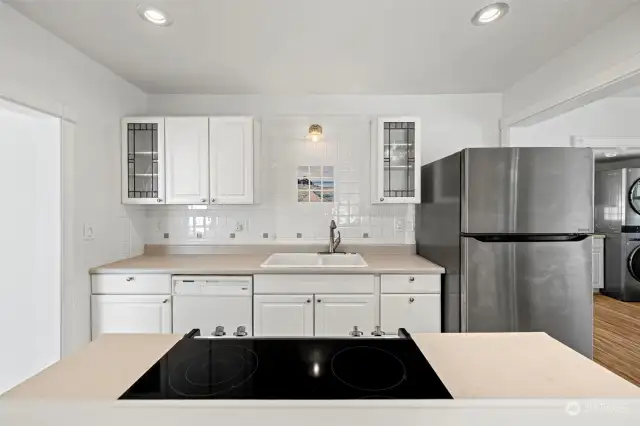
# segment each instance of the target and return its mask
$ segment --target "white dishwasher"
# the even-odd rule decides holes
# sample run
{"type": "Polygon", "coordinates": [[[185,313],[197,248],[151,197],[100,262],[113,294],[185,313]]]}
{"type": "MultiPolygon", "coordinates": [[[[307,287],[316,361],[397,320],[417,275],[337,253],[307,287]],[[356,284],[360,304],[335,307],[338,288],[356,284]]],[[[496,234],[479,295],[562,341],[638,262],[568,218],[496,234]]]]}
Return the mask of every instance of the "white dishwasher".
{"type": "Polygon", "coordinates": [[[173,276],[173,333],[187,333],[195,328],[199,328],[203,336],[234,337],[253,336],[252,317],[252,276],[173,276]]]}

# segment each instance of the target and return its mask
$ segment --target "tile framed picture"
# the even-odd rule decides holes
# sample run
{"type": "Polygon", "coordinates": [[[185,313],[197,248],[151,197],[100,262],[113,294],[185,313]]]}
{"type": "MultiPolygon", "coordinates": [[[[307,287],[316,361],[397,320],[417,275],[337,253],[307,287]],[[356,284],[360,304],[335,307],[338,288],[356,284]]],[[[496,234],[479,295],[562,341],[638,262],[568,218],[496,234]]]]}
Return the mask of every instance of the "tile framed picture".
{"type": "Polygon", "coordinates": [[[334,176],[334,166],[298,166],[297,171],[297,182],[298,202],[307,203],[307,202],[314,203],[333,202],[335,185],[334,176]]]}

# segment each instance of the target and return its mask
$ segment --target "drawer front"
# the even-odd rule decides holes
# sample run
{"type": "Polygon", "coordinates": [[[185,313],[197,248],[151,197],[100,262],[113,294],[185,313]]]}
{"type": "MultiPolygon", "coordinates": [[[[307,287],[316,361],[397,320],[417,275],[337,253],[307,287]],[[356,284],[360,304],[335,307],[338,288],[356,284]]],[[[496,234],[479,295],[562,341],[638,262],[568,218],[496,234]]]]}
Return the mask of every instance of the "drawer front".
{"type": "Polygon", "coordinates": [[[405,293],[409,294],[414,293],[441,293],[441,274],[436,274],[434,275],[381,275],[381,293],[390,293],[392,294],[405,293]]]}
{"type": "Polygon", "coordinates": [[[164,274],[94,274],[92,277],[92,294],[171,294],[171,276],[164,274]]]}
{"type": "Polygon", "coordinates": [[[228,296],[251,296],[253,292],[251,276],[173,276],[173,294],[182,295],[228,296]]]}
{"type": "Polygon", "coordinates": [[[259,294],[370,294],[374,292],[374,275],[326,275],[322,274],[314,275],[270,275],[254,275],[254,293],[259,294]]]}

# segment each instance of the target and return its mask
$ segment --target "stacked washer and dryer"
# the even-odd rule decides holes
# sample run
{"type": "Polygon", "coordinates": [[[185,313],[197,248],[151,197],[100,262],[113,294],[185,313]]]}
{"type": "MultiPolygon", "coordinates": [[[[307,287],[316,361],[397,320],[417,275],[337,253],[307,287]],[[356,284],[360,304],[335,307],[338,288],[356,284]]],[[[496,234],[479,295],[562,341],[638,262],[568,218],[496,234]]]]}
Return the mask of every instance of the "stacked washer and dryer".
{"type": "Polygon", "coordinates": [[[601,292],[606,295],[624,301],[640,301],[640,168],[619,168],[619,169],[595,171],[595,233],[605,234],[605,255],[604,288],[601,292]]]}

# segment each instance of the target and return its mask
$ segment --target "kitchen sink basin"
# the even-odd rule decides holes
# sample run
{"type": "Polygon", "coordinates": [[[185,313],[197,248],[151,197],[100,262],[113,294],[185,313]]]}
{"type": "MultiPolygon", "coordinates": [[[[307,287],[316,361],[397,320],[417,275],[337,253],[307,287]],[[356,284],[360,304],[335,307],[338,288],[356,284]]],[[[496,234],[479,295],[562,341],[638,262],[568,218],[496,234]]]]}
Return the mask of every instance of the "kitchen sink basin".
{"type": "Polygon", "coordinates": [[[364,267],[368,266],[360,254],[329,254],[307,253],[274,253],[260,266],[264,268],[272,267],[285,268],[332,268],[339,267],[343,268],[360,267],[364,267]]]}

